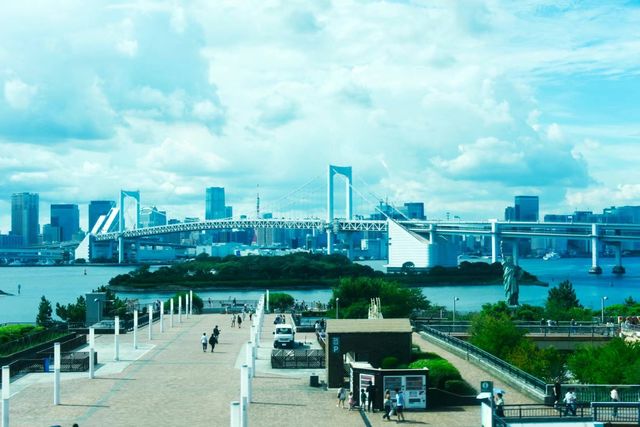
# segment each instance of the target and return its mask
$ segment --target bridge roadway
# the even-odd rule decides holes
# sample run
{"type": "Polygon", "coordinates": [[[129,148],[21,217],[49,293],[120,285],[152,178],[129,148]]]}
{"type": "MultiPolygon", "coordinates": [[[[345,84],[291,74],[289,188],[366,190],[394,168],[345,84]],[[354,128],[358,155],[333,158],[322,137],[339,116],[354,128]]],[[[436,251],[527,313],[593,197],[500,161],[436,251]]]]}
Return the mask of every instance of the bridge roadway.
{"type": "MultiPolygon", "coordinates": [[[[421,234],[435,233],[449,235],[477,235],[486,236],[499,235],[502,239],[517,238],[548,237],[574,239],[589,239],[596,238],[602,241],[609,242],[640,241],[640,224],[603,224],[581,223],[489,221],[396,221],[409,230],[421,234]]],[[[332,222],[314,218],[310,219],[226,219],[174,224],[134,229],[121,232],[100,233],[93,235],[96,241],[116,240],[120,237],[127,239],[165,234],[170,233],[209,230],[249,229],[260,228],[268,229],[279,228],[285,229],[330,230],[337,232],[373,231],[387,232],[388,220],[349,220],[337,219],[332,222]]]]}
{"type": "MultiPolygon", "coordinates": [[[[139,329],[139,350],[132,350],[132,333],[120,336],[120,362],[113,362],[113,335],[98,335],[96,341],[100,364],[94,380],[89,379],[87,373],[62,373],[61,406],[52,405],[53,379],[52,374],[29,374],[12,382],[10,408],[11,426],[71,426],[74,422],[83,427],[110,425],[114,426],[201,425],[229,426],[229,403],[239,397],[239,365],[244,362],[244,345],[250,334],[246,326],[241,329],[229,327],[229,315],[209,314],[186,318],[179,324],[175,318],[174,328],[169,328],[167,318],[165,332],[160,335],[158,325],[154,324],[154,340],[148,341],[146,327],[139,329]],[[214,353],[203,353],[199,339],[203,332],[209,333],[216,323],[222,328],[220,342],[214,353]]],[[[386,425],[379,412],[362,414],[336,407],[336,390],[309,387],[309,374],[314,373],[325,379],[324,370],[274,370],[270,368],[271,333],[274,315],[267,315],[256,363],[257,374],[253,381],[253,394],[249,412],[249,426],[271,426],[294,425],[304,427],[386,425]]],[[[459,427],[478,425],[480,418],[479,405],[406,413],[407,425],[429,425],[459,427]]],[[[451,361],[471,384],[477,386],[480,380],[494,380],[495,386],[506,390],[506,403],[537,403],[461,358],[425,340],[415,333],[412,340],[426,351],[436,352],[451,361]]]]}

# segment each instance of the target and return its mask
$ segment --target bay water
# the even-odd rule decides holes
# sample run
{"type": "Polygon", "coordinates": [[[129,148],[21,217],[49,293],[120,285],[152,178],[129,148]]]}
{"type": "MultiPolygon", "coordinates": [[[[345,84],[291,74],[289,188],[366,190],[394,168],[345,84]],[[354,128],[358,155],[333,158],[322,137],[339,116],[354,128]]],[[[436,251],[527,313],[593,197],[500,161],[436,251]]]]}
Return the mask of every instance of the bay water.
{"type": "MultiPolygon", "coordinates": [[[[110,278],[130,271],[133,267],[109,266],[44,266],[40,267],[0,267],[0,290],[14,295],[0,297],[0,324],[11,322],[34,322],[41,296],[45,296],[51,301],[55,312],[55,303],[66,304],[75,301],[79,295],[83,295],[99,286],[108,284],[110,278]],[[18,285],[22,286],[18,296],[18,285]]],[[[606,305],[622,303],[629,295],[640,300],[640,258],[623,258],[623,264],[627,270],[626,275],[617,276],[610,273],[615,261],[611,258],[601,258],[602,275],[591,275],[587,273],[591,263],[591,258],[565,258],[548,261],[537,259],[522,259],[519,264],[526,270],[553,286],[564,280],[570,280],[573,284],[580,302],[586,307],[600,309],[602,297],[607,296],[606,305]]],[[[457,297],[456,310],[463,312],[479,310],[484,303],[505,300],[503,285],[480,285],[469,283],[456,286],[431,286],[422,288],[423,293],[431,302],[451,309],[453,298],[457,297]]],[[[241,289],[233,291],[202,291],[197,293],[204,299],[257,299],[263,291],[241,289]]],[[[308,290],[282,289],[297,299],[310,303],[316,301],[326,303],[331,296],[331,289],[314,289],[308,290]]],[[[520,286],[520,303],[543,305],[547,297],[549,288],[537,286],[520,286]]],[[[119,298],[136,298],[141,304],[168,298],[174,292],[118,292],[119,298]]],[[[385,261],[379,261],[378,267],[385,261]]]]}

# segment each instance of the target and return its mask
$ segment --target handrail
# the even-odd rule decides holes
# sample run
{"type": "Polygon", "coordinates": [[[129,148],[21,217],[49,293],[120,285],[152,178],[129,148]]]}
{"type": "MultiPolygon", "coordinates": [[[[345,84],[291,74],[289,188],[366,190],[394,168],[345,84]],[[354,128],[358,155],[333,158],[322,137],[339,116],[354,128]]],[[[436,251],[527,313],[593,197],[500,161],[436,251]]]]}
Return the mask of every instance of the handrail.
{"type": "Polygon", "coordinates": [[[491,365],[533,388],[541,394],[545,396],[546,388],[546,383],[540,379],[473,345],[458,338],[449,335],[429,326],[421,325],[415,325],[418,329],[443,341],[491,365]]]}

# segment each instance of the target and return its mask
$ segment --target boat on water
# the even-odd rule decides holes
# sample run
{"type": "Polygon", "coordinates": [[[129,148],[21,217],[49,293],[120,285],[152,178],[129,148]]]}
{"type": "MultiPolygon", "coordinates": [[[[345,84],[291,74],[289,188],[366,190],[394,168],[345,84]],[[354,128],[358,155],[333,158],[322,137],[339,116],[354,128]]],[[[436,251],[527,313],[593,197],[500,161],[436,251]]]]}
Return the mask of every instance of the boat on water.
{"type": "Polygon", "coordinates": [[[543,260],[547,261],[550,260],[556,260],[561,258],[561,256],[557,253],[554,251],[550,251],[552,252],[549,252],[543,256],[543,260]]]}

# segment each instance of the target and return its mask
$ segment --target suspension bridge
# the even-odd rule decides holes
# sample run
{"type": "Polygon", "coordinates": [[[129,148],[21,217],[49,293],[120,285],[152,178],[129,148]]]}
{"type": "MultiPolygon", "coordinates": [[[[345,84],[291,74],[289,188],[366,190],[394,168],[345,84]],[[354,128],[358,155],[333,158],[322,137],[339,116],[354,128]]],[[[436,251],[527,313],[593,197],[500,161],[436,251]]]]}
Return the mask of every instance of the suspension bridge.
{"type": "MultiPolygon", "coordinates": [[[[599,274],[603,272],[600,266],[601,248],[606,244],[613,249],[616,261],[613,272],[621,274],[625,272],[622,263],[622,244],[629,242],[640,242],[640,225],[630,224],[543,222],[524,222],[489,220],[479,221],[445,220],[424,220],[392,217],[380,210],[382,219],[353,218],[353,190],[364,199],[368,198],[355,189],[352,182],[352,167],[329,165],[327,172],[326,191],[326,218],[313,217],[305,218],[232,218],[189,222],[140,228],[140,193],[136,191],[121,190],[119,205],[101,217],[79,248],[81,254],[88,251],[90,242],[118,241],[118,261],[124,262],[125,242],[167,234],[215,230],[281,229],[290,230],[307,230],[317,233],[326,233],[326,253],[331,254],[336,236],[367,232],[379,232],[385,236],[388,247],[388,268],[400,268],[408,263],[417,268],[428,268],[438,265],[448,266],[457,265],[458,243],[462,238],[479,237],[490,239],[491,261],[496,263],[500,257],[500,244],[504,241],[511,243],[513,261],[518,264],[518,240],[540,238],[551,239],[583,240],[589,242],[592,258],[590,273],[599,274]],[[337,174],[345,178],[345,209],[340,216],[336,216],[334,179],[337,174]],[[126,198],[135,201],[135,218],[132,226],[128,228],[125,220],[124,207],[126,198]]],[[[375,204],[381,199],[376,197],[375,204]]]]}

